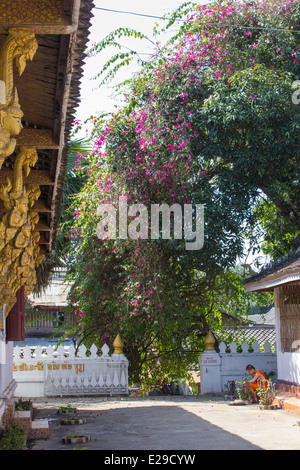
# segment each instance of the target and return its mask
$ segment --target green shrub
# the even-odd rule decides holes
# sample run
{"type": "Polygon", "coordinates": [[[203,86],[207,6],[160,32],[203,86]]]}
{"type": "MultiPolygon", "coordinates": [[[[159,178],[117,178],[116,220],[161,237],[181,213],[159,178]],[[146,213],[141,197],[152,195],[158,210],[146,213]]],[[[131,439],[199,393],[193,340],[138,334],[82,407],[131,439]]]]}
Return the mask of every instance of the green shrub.
{"type": "Polygon", "coordinates": [[[0,438],[0,450],[24,450],[26,447],[24,436],[25,433],[14,421],[10,420],[8,425],[0,438]]]}
{"type": "Polygon", "coordinates": [[[15,406],[15,410],[20,411],[27,411],[32,409],[32,402],[29,398],[29,400],[24,400],[21,398],[19,398],[18,402],[16,402],[15,406]]]}

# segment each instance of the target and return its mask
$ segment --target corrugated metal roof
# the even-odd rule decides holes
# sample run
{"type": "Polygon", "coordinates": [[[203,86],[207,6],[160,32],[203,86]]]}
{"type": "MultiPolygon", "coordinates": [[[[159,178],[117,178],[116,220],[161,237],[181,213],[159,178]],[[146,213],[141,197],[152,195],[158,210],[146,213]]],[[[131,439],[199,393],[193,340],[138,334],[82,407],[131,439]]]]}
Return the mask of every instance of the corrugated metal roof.
{"type": "Polygon", "coordinates": [[[262,325],[258,324],[256,325],[248,326],[244,327],[244,326],[236,328],[226,328],[226,333],[218,337],[219,342],[223,341],[227,344],[228,340],[232,335],[233,341],[238,340],[238,342],[244,341],[249,342],[249,340],[256,341],[261,347],[266,341],[275,346],[276,340],[276,331],[274,325],[262,325]]]}

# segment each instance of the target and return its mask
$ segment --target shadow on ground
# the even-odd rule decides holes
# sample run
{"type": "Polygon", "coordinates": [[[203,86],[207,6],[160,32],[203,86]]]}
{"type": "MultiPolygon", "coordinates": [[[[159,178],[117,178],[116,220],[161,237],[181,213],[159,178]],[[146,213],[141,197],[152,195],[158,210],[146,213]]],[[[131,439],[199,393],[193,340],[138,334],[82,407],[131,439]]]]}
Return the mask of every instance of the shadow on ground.
{"type": "Polygon", "coordinates": [[[89,450],[162,450],[257,450],[261,448],[252,443],[213,424],[189,411],[183,409],[179,406],[161,405],[156,402],[155,406],[123,406],[112,408],[101,409],[91,406],[87,409],[79,410],[79,416],[87,419],[85,424],[64,426],[60,424],[63,417],[57,414],[57,407],[50,407],[46,409],[35,408],[35,419],[48,419],[50,427],[50,439],[34,441],[32,450],[70,450],[83,447],[89,450]],[[81,433],[91,437],[91,441],[86,444],[65,444],[61,442],[63,437],[75,433],[81,433]]]}

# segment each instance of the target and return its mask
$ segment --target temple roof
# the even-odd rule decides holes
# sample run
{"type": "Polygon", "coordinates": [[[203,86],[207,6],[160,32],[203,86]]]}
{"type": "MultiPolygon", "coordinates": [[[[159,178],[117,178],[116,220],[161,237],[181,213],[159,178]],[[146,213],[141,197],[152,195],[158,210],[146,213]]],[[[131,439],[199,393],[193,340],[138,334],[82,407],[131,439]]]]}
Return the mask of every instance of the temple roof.
{"type": "MultiPolygon", "coordinates": [[[[40,232],[40,253],[45,256],[43,262],[37,269],[40,273],[37,280],[46,279],[53,266],[52,262],[61,210],[63,191],[68,155],[68,142],[74,122],[76,110],[80,101],[80,84],[83,73],[83,67],[94,5],[92,0],[19,0],[11,1],[4,0],[0,13],[0,44],[4,43],[11,30],[27,28],[34,31],[38,46],[32,60],[27,60],[26,67],[21,77],[15,69],[12,77],[17,91],[19,104],[24,114],[22,120],[23,129],[16,138],[17,142],[16,150],[6,158],[0,173],[0,184],[6,183],[7,177],[12,177],[16,156],[20,147],[34,147],[38,154],[38,161],[25,178],[25,182],[40,186],[41,194],[33,207],[39,213],[39,220],[35,228],[40,232]]],[[[0,199],[0,220],[6,211],[3,203],[0,199]]]]}
{"type": "Polygon", "coordinates": [[[258,273],[250,277],[244,281],[245,290],[248,292],[255,291],[272,291],[276,286],[300,280],[300,248],[297,251],[285,257],[267,265],[258,273]]]}
{"type": "MultiPolygon", "coordinates": [[[[67,142],[73,125],[75,115],[80,99],[80,83],[83,73],[85,55],[92,15],[93,2],[89,0],[27,0],[13,2],[5,1],[5,5],[0,12],[0,43],[5,39],[10,28],[20,27],[33,29],[38,43],[38,48],[32,60],[27,62],[25,71],[20,77],[14,72],[14,84],[17,88],[20,106],[24,114],[22,119],[23,129],[17,137],[17,145],[34,146],[38,153],[38,160],[28,177],[32,183],[40,184],[41,196],[36,203],[40,217],[38,228],[41,234],[41,252],[50,254],[54,250],[62,197],[68,152],[67,142]]],[[[15,153],[6,159],[0,174],[1,183],[12,170],[15,153]]],[[[0,200],[0,213],[4,212],[3,204],[0,200]]]]}

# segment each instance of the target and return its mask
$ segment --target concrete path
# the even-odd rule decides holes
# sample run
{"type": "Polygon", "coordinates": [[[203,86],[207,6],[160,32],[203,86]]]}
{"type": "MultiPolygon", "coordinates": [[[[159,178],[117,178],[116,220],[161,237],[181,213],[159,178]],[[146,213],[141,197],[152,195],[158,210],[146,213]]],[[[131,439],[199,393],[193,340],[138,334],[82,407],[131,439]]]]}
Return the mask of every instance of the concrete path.
{"type": "Polygon", "coordinates": [[[231,406],[221,397],[215,396],[185,397],[121,398],[86,397],[74,398],[50,398],[34,400],[35,419],[48,419],[50,427],[50,439],[34,441],[32,450],[68,450],[85,448],[89,450],[122,451],[147,450],[167,451],[216,450],[300,450],[300,426],[296,424],[300,416],[284,410],[259,410],[257,405],[231,406]],[[77,407],[81,417],[86,418],[86,424],[66,426],[60,424],[62,417],[57,414],[57,407],[68,404],[77,407]],[[75,433],[82,433],[91,437],[91,441],[86,444],[69,445],[61,443],[62,437],[75,433]]]}

